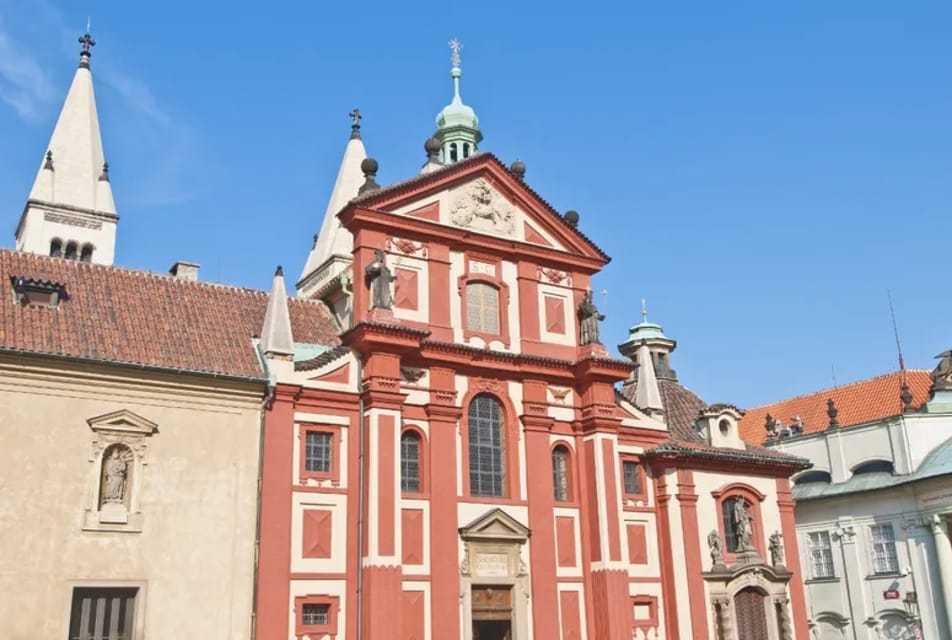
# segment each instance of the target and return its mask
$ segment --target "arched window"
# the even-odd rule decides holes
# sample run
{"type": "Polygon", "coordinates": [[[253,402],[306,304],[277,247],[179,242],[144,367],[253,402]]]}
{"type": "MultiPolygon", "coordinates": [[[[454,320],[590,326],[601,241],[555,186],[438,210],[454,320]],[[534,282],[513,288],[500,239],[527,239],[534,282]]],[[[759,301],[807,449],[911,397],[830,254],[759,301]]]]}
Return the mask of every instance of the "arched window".
{"type": "Polygon", "coordinates": [[[50,246],[50,257],[62,257],[62,241],[58,239],[52,239],[50,246]]]}
{"type": "Polygon", "coordinates": [[[468,416],[468,440],[470,491],[473,496],[486,496],[501,497],[505,495],[505,483],[503,425],[503,410],[499,401],[489,395],[481,395],[474,398],[469,407],[468,416]]]}
{"type": "Polygon", "coordinates": [[[560,445],[555,447],[552,453],[553,480],[554,492],[554,500],[557,502],[566,502],[571,499],[569,457],[568,449],[564,446],[560,445]]]}
{"type": "Polygon", "coordinates": [[[853,470],[853,475],[856,475],[868,473],[885,473],[894,474],[894,467],[892,462],[888,460],[871,460],[856,466],[853,470]]]}
{"type": "Polygon", "coordinates": [[[458,149],[456,143],[450,143],[450,162],[454,162],[458,161],[458,149]]]}
{"type": "Polygon", "coordinates": [[[68,259],[75,260],[77,257],[77,244],[74,242],[69,242],[66,246],[65,254],[65,258],[68,259]]]}
{"type": "Polygon", "coordinates": [[[89,244],[84,244],[82,248],[80,256],[80,261],[85,262],[91,262],[93,251],[93,246],[89,244]]]}
{"type": "Polygon", "coordinates": [[[419,434],[412,430],[405,430],[401,436],[401,488],[402,492],[419,493],[421,488],[420,465],[421,440],[419,434]]]}
{"type": "Polygon", "coordinates": [[[463,146],[463,157],[464,159],[470,156],[470,147],[469,143],[464,143],[463,146]]]}
{"type": "Polygon", "coordinates": [[[466,284],[466,327],[471,331],[498,335],[500,331],[499,289],[488,283],[479,281],[474,281],[466,284]]]}
{"type": "Polygon", "coordinates": [[[831,475],[829,472],[820,470],[811,470],[802,474],[795,479],[794,484],[798,486],[814,483],[831,483],[831,475]]]}

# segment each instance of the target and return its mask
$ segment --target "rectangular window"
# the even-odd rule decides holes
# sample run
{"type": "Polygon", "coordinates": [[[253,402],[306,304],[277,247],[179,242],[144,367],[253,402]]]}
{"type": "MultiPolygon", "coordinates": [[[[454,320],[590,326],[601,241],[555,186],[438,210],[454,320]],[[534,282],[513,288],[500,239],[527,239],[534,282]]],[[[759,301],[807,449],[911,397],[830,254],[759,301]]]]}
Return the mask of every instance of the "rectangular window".
{"type": "Polygon", "coordinates": [[[466,285],[466,322],[468,330],[491,334],[499,334],[499,290],[490,284],[482,282],[471,282],[466,285]]]}
{"type": "Polygon", "coordinates": [[[135,604],[138,588],[94,588],[78,587],[73,589],[69,631],[69,640],[133,640],[135,604]]]}
{"type": "Polygon", "coordinates": [[[894,532],[891,524],[875,525],[870,527],[873,568],[874,574],[883,574],[898,573],[899,567],[894,532]]]}
{"type": "Polygon", "coordinates": [[[310,626],[326,626],[329,622],[330,604],[325,604],[307,603],[302,605],[302,617],[301,621],[303,625],[310,626]]]}
{"type": "Polygon", "coordinates": [[[834,578],[835,576],[832,551],[830,539],[830,535],[828,531],[821,531],[817,532],[809,532],[808,537],[812,568],[812,577],[815,579],[834,578]]]}
{"type": "Polygon", "coordinates": [[[305,470],[309,472],[330,473],[332,469],[332,455],[333,435],[327,432],[311,431],[307,431],[305,442],[305,470]]]}
{"type": "Polygon", "coordinates": [[[630,495],[639,495],[643,494],[643,490],[641,478],[641,471],[640,466],[637,462],[629,460],[622,461],[623,475],[624,493],[630,495]]]}

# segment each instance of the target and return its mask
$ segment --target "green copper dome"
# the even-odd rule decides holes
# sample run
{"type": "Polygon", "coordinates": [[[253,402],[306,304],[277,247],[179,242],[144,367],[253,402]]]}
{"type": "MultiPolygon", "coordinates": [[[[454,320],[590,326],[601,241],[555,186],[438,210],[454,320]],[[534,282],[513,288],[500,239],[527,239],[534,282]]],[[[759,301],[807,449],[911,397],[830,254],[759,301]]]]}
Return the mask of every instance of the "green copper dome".
{"type": "Polygon", "coordinates": [[[478,130],[478,119],[473,109],[462,102],[459,92],[459,79],[461,75],[461,70],[455,67],[452,71],[452,76],[454,80],[454,96],[450,104],[443,108],[438,115],[436,119],[436,124],[439,129],[445,129],[453,127],[465,127],[478,130]]]}

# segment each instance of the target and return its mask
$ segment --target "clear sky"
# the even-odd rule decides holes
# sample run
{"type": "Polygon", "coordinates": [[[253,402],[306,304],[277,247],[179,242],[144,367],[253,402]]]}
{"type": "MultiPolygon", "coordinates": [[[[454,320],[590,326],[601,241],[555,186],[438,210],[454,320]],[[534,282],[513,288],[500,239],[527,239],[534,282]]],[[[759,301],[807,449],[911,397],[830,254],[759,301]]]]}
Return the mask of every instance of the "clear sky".
{"type": "Polygon", "coordinates": [[[367,151],[380,162],[379,183],[413,176],[424,162],[423,142],[434,130],[434,115],[451,99],[448,40],[456,36],[464,43],[462,98],[477,110],[485,137],[482,150],[527,162],[527,181],[558,210],[578,209],[583,230],[614,258],[595,283],[606,314],[602,338],[610,347],[624,340],[645,296],[651,318],[680,343],[672,362],[684,383],[708,400],[751,406],[832,385],[833,368],[839,384],[883,373],[898,366],[886,293],[891,288],[907,366],[931,369],[934,355],[952,346],[952,84],[952,4],[946,0],[802,2],[468,2],[136,2],[104,0],[0,0],[0,213],[2,246],[11,246],[18,218],[77,61],[77,40],[90,14],[97,45],[92,60],[105,147],[119,213],[118,265],[164,272],[178,258],[202,263],[201,278],[266,289],[277,263],[296,279],[319,225],[349,130],[348,111],[360,107],[367,151]]]}

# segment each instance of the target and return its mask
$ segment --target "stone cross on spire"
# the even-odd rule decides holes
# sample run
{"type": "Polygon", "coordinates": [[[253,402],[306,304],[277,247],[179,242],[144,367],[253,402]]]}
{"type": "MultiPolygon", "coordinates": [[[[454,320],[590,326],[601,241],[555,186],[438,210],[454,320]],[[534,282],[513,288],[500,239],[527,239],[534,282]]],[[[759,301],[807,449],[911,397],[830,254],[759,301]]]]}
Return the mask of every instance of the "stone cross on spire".
{"type": "Polygon", "coordinates": [[[459,68],[461,63],[460,52],[462,50],[463,46],[458,39],[454,38],[449,42],[449,46],[452,50],[451,61],[454,68],[459,68]]]}

